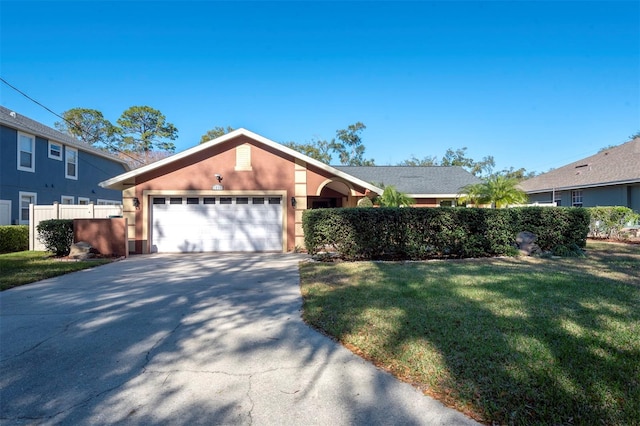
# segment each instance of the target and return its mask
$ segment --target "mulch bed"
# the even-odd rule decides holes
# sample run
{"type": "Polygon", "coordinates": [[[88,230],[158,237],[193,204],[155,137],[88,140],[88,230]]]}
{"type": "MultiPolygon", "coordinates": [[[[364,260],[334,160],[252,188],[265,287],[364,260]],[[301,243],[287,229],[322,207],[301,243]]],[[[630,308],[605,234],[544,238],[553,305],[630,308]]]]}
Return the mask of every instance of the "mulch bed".
{"type": "Polygon", "coordinates": [[[623,244],[640,245],[640,237],[629,237],[631,238],[623,239],[617,239],[595,238],[588,238],[588,240],[596,242],[603,242],[618,243],[623,244]]]}

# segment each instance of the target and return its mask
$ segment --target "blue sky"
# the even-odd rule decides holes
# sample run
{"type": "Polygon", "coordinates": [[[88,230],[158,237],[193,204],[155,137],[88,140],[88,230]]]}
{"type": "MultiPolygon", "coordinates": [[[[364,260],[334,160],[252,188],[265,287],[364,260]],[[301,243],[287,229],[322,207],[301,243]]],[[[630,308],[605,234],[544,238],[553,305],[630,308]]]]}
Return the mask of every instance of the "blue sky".
{"type": "MultiPolygon", "coordinates": [[[[361,120],[367,127],[362,136],[368,158],[374,158],[377,164],[395,164],[412,156],[442,156],[447,148],[468,148],[468,155],[477,160],[493,154],[499,169],[512,167],[542,172],[591,155],[604,146],[621,143],[640,129],[640,1],[552,1],[284,2],[130,1],[16,2],[0,1],[1,47],[0,76],[57,113],[75,107],[97,108],[113,122],[131,105],[148,105],[160,110],[178,129],[177,152],[198,144],[201,135],[215,126],[244,127],[278,142],[331,139],[337,130],[361,120]]],[[[2,105],[51,126],[59,119],[2,83],[0,101],[2,105]]]]}

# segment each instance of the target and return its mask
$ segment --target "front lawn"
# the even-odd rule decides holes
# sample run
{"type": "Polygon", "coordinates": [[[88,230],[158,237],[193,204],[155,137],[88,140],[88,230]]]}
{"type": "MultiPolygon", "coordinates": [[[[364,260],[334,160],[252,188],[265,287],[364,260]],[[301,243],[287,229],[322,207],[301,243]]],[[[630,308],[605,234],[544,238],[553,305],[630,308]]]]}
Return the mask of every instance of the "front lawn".
{"type": "Polygon", "coordinates": [[[458,261],[324,263],[303,263],[300,268],[305,321],[341,341],[348,348],[421,389],[426,393],[482,422],[502,424],[640,424],[640,246],[589,242],[585,258],[540,259],[536,258],[471,259],[458,261]]]}
{"type": "Polygon", "coordinates": [[[0,254],[0,290],[5,290],[14,287],[67,273],[89,268],[111,262],[113,259],[94,259],[82,261],[65,261],[52,257],[51,253],[34,251],[24,251],[22,252],[0,254]]]}

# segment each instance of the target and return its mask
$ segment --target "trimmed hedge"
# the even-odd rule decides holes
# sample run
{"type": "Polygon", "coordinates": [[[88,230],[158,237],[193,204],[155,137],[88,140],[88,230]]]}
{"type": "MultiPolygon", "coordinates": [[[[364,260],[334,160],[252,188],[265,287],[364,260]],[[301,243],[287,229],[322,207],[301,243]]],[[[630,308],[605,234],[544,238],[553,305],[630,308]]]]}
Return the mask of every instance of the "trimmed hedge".
{"type": "Polygon", "coordinates": [[[42,242],[48,251],[52,252],[57,256],[65,256],[69,254],[71,246],[73,243],[73,219],[52,219],[41,221],[37,226],[38,239],[42,242]]]}
{"type": "Polygon", "coordinates": [[[9,225],[5,226],[0,226],[0,253],[5,253],[25,251],[29,249],[29,227],[26,225],[9,225]]]}
{"type": "Polygon", "coordinates": [[[563,252],[585,247],[587,234],[589,230],[589,212],[584,208],[570,208],[529,207],[504,209],[454,208],[378,208],[372,209],[352,208],[319,209],[307,210],[302,214],[306,248],[311,255],[326,250],[335,251],[341,257],[348,260],[381,259],[414,259],[483,257],[515,254],[515,236],[522,231],[530,231],[538,236],[537,243],[543,251],[554,251],[563,252]]]}

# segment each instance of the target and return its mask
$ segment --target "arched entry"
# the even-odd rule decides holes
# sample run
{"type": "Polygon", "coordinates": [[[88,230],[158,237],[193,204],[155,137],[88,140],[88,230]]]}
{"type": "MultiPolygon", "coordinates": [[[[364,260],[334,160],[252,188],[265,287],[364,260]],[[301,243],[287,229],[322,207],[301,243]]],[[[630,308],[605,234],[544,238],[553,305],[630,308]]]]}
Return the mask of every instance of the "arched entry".
{"type": "Polygon", "coordinates": [[[354,195],[354,191],[350,184],[344,181],[336,179],[328,179],[319,186],[315,196],[308,196],[308,207],[313,209],[318,208],[325,208],[346,207],[350,206],[350,201],[351,195],[354,195]]]}

